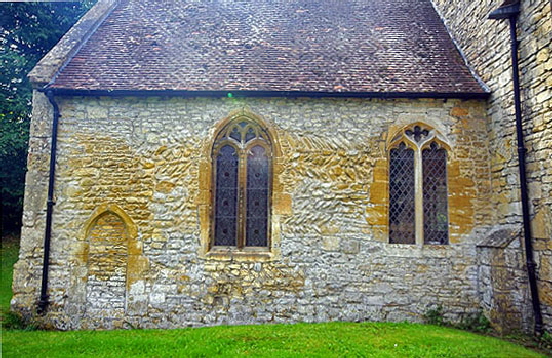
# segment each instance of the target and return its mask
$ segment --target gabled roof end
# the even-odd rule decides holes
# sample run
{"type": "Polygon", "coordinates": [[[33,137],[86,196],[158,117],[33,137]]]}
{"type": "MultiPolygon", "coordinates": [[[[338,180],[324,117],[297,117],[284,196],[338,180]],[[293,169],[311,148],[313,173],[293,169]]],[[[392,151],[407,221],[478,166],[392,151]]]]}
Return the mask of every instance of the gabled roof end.
{"type": "Polygon", "coordinates": [[[118,2],[115,0],[100,0],[73,26],[69,30],[60,40],[51,51],[46,54],[29,73],[28,76],[34,88],[41,88],[51,83],[55,78],[57,74],[64,66],[76,53],[115,7],[118,2]]]}

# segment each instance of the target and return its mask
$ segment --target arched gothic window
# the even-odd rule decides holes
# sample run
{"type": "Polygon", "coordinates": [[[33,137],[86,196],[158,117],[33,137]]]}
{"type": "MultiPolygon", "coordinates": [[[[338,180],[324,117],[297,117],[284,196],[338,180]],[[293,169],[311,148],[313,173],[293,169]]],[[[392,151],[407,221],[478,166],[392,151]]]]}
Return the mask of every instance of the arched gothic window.
{"type": "Polygon", "coordinates": [[[404,131],[393,140],[389,154],[389,243],[413,244],[417,243],[432,244],[448,244],[447,152],[438,141],[434,131],[417,125],[404,131]]]}
{"type": "Polygon", "coordinates": [[[212,152],[213,174],[213,198],[212,246],[219,247],[269,247],[270,204],[272,168],[272,146],[267,131],[254,122],[237,120],[228,124],[220,131],[215,140],[212,152]]]}

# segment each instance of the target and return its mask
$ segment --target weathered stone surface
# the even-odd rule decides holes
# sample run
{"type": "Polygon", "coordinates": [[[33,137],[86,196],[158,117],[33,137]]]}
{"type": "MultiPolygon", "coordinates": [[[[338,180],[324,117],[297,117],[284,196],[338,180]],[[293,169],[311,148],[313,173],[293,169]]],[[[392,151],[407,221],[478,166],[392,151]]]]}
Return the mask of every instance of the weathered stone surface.
{"type": "MultiPolygon", "coordinates": [[[[236,323],[395,320],[421,321],[424,311],[441,303],[452,321],[479,309],[476,244],[488,225],[490,188],[484,102],[452,100],[271,99],[85,98],[58,98],[62,115],[59,135],[50,288],[51,305],[46,320],[63,329],[125,327],[126,322],[135,327],[174,327],[236,323]],[[222,120],[238,113],[253,113],[262,117],[275,141],[272,235],[279,237],[269,256],[212,254],[208,252],[210,201],[210,144],[222,120]],[[450,246],[387,245],[387,143],[395,132],[415,121],[436,129],[449,144],[450,246]]],[[[16,266],[13,307],[30,314],[39,294],[43,222],[42,203],[27,204],[21,259],[16,266]]],[[[38,164],[30,163],[26,195],[45,191],[47,172],[37,170],[38,164]]],[[[47,120],[47,105],[35,106],[36,121],[47,120]]],[[[48,137],[48,128],[37,126],[32,138],[48,137]]],[[[48,146],[36,145],[30,150],[47,158],[48,146]]]]}
{"type": "MultiPolygon", "coordinates": [[[[474,70],[491,89],[492,95],[489,101],[489,134],[491,158],[491,176],[492,188],[491,205],[497,209],[491,212],[497,227],[515,225],[521,229],[521,214],[513,89],[511,76],[509,26],[507,20],[488,20],[489,13],[500,6],[501,2],[489,0],[472,1],[468,0],[455,1],[453,7],[449,0],[431,0],[443,18],[450,32],[474,70]]],[[[543,242],[552,242],[552,219],[549,214],[552,206],[552,167],[550,163],[552,156],[552,71],[550,49],[552,37],[551,5],[546,1],[522,1],[517,31],[519,43],[520,78],[523,122],[527,152],[527,171],[533,231],[535,239],[536,259],[540,290],[545,297],[552,283],[552,278],[549,273],[552,260],[548,260],[552,249],[543,242]]],[[[522,281],[519,286],[507,286],[511,292],[505,293],[514,301],[509,304],[519,307],[521,311],[507,315],[515,319],[511,324],[499,318],[502,313],[491,312],[491,317],[501,324],[517,328],[520,319],[526,323],[525,329],[530,329],[531,311],[524,311],[522,307],[529,307],[526,282],[522,281]]],[[[552,330],[552,305],[544,299],[542,307],[545,329],[552,330]]],[[[523,275],[524,260],[521,256],[519,262],[505,262],[510,266],[503,269],[523,275]]],[[[498,288],[509,283],[493,280],[492,284],[498,288]]]]}

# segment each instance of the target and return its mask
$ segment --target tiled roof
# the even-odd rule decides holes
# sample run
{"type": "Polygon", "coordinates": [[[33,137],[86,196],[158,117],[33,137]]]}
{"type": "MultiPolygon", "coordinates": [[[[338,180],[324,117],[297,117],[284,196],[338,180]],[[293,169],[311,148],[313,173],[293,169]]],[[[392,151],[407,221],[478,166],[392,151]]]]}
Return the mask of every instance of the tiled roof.
{"type": "Polygon", "coordinates": [[[201,91],[271,91],[338,92],[483,93],[483,89],[469,71],[429,0],[321,0],[314,1],[288,0],[220,0],[200,2],[195,1],[122,1],[57,76],[53,87],[80,90],[174,90],[201,91]]]}

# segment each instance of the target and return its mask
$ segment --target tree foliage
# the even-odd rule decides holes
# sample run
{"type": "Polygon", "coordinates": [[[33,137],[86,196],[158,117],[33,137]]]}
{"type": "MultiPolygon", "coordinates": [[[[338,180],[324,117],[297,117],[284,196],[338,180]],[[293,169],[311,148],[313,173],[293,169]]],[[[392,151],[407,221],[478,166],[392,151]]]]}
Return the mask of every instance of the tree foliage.
{"type": "Polygon", "coordinates": [[[44,55],[55,45],[66,31],[92,6],[95,1],[89,0],[84,2],[26,3],[0,3],[0,66],[2,70],[0,74],[0,175],[1,223],[2,231],[12,231],[20,228],[22,211],[26,164],[26,160],[31,112],[32,89],[27,76],[29,72],[44,55]]]}

